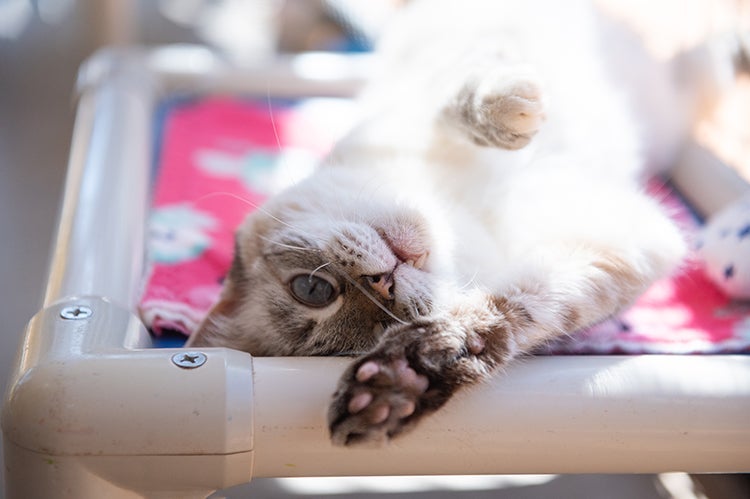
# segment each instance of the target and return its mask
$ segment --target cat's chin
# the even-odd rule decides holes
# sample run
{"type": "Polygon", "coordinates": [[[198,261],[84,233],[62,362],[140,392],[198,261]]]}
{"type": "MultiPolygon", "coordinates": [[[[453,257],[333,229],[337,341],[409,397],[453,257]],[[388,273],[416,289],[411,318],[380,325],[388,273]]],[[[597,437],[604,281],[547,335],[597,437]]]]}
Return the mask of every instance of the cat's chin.
{"type": "Polygon", "coordinates": [[[395,302],[394,313],[402,319],[410,320],[428,315],[433,309],[436,296],[438,292],[436,281],[430,273],[407,263],[403,263],[396,266],[393,273],[396,284],[394,288],[395,302]]]}

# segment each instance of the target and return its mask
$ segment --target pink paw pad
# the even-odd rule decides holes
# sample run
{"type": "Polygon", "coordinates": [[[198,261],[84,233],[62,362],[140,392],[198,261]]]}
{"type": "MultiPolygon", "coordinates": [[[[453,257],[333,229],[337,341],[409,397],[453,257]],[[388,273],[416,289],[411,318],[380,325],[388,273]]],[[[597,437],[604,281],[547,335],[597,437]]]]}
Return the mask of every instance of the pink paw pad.
{"type": "Polygon", "coordinates": [[[370,415],[370,422],[373,424],[378,424],[382,423],[387,420],[390,414],[390,407],[387,405],[379,405],[373,409],[370,415]]]}
{"type": "Polygon", "coordinates": [[[369,361],[362,364],[357,371],[356,376],[356,380],[363,383],[367,381],[380,372],[380,366],[373,361],[369,361]]]}
{"type": "Polygon", "coordinates": [[[396,409],[395,413],[398,418],[404,418],[414,413],[416,409],[416,405],[413,401],[409,400],[404,402],[396,409]]]}
{"type": "Polygon", "coordinates": [[[467,341],[467,348],[470,353],[475,356],[481,354],[484,350],[486,345],[484,339],[479,336],[471,336],[467,341]]]}
{"type": "Polygon", "coordinates": [[[373,399],[373,395],[369,392],[362,392],[352,397],[347,406],[350,413],[355,414],[361,411],[367,407],[371,403],[373,399]]]}
{"type": "Polygon", "coordinates": [[[411,391],[418,393],[422,393],[426,391],[429,384],[428,380],[425,376],[417,374],[415,370],[410,367],[405,359],[397,359],[394,364],[395,370],[401,385],[411,391]]]}
{"type": "Polygon", "coordinates": [[[416,400],[411,399],[426,392],[430,382],[427,377],[419,374],[409,366],[407,359],[400,358],[388,363],[380,363],[376,361],[366,361],[357,369],[354,376],[356,381],[363,384],[376,383],[372,385],[359,387],[353,394],[346,406],[349,414],[361,414],[370,424],[377,425],[383,423],[393,416],[398,419],[403,419],[415,413],[417,407],[416,400]],[[383,400],[383,382],[388,386],[387,390],[395,390],[383,400]]]}

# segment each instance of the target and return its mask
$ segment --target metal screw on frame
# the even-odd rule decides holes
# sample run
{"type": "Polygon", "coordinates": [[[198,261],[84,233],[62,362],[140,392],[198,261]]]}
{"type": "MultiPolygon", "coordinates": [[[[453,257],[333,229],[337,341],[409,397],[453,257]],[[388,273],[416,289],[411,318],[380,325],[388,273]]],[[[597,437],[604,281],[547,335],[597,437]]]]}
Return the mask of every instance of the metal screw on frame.
{"type": "Polygon", "coordinates": [[[178,367],[186,369],[193,369],[202,366],[207,361],[207,357],[204,353],[198,352],[191,351],[187,352],[174,354],[171,358],[172,362],[178,367]]]}
{"type": "Polygon", "coordinates": [[[63,319],[70,320],[76,320],[87,319],[93,315],[92,309],[86,306],[80,305],[70,306],[66,307],[61,310],[60,315],[63,319]]]}

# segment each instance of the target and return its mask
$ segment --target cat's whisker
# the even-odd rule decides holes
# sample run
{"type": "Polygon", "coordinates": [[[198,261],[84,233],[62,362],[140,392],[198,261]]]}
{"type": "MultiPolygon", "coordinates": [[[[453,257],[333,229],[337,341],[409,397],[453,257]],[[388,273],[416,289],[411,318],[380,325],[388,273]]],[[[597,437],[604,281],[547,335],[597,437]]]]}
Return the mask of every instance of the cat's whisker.
{"type": "Polygon", "coordinates": [[[312,271],[309,276],[309,280],[313,278],[315,273],[329,265],[330,265],[334,262],[328,262],[319,266],[312,271]]]}
{"type": "Polygon", "coordinates": [[[344,271],[340,269],[337,269],[341,276],[352,284],[356,288],[375,305],[400,324],[405,325],[408,323],[401,319],[394,314],[369,292],[358,282],[344,271]]]}
{"type": "MultiPolygon", "coordinates": [[[[372,198],[375,193],[380,189],[384,187],[385,183],[374,173],[367,181],[363,183],[356,196],[357,200],[355,206],[367,205],[367,200],[372,198]]],[[[359,212],[354,213],[355,221],[362,223],[365,222],[360,216],[359,212]]]]}
{"type": "Polygon", "coordinates": [[[262,209],[260,205],[234,193],[225,191],[216,191],[201,196],[192,201],[192,204],[197,205],[201,202],[208,199],[218,196],[224,196],[232,198],[240,201],[252,207],[252,208],[261,210],[262,209]]]}
{"type": "Polygon", "coordinates": [[[243,197],[233,193],[224,191],[217,191],[201,196],[193,201],[192,204],[196,205],[207,199],[218,196],[226,196],[235,199],[244,203],[256,210],[257,210],[277,222],[289,228],[306,234],[312,236],[302,229],[288,223],[272,214],[261,205],[243,197]]]}
{"type": "Polygon", "coordinates": [[[297,246],[292,245],[279,242],[261,235],[257,236],[263,240],[271,244],[285,248],[295,250],[317,252],[321,251],[317,248],[297,246]]]}
{"type": "Polygon", "coordinates": [[[282,172],[283,170],[288,177],[284,181],[289,185],[296,184],[299,179],[295,178],[293,173],[286,162],[282,153],[284,151],[284,147],[282,146],[273,110],[270,85],[270,81],[266,80],[266,99],[267,107],[272,129],[279,154],[279,159],[283,167],[282,172]]]}
{"type": "Polygon", "coordinates": [[[259,209],[262,213],[277,222],[292,230],[305,236],[316,242],[321,242],[322,240],[319,236],[313,233],[291,224],[273,215],[267,211],[260,208],[259,209]]]}
{"type": "Polygon", "coordinates": [[[272,128],[276,142],[279,153],[283,150],[275,121],[271,99],[270,83],[268,80],[266,83],[266,99],[267,107],[272,128]]]}
{"type": "Polygon", "coordinates": [[[476,270],[469,280],[464,284],[460,287],[459,286],[458,291],[462,291],[467,288],[473,283],[474,283],[479,271],[477,270],[476,270]]]}

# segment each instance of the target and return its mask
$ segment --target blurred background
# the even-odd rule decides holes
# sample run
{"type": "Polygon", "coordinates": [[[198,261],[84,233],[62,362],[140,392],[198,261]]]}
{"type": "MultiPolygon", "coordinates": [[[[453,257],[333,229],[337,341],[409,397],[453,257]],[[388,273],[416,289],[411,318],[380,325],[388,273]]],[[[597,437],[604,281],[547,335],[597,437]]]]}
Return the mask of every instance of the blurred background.
{"type": "MultiPolygon", "coordinates": [[[[254,0],[0,0],[0,322],[0,381],[5,385],[23,328],[40,305],[47,263],[65,173],[76,104],[74,89],[77,67],[98,48],[107,45],[194,43],[207,44],[237,63],[250,64],[271,58],[279,53],[310,50],[367,51],[380,30],[403,1],[395,0],[254,0]]],[[[677,497],[750,498],[750,486],[744,476],[712,476],[692,477],[676,473],[660,475],[529,476],[312,479],[259,479],[248,485],[221,493],[215,497],[386,497],[473,497],[526,498],[558,497],[657,498],[677,497]]],[[[655,57],[667,58],[695,46],[714,36],[742,29],[750,32],[750,2],[734,0],[598,0],[602,6],[635,28],[655,57]]],[[[726,154],[738,164],[750,158],[750,131],[745,122],[732,127],[745,135],[728,147],[726,154]]],[[[729,109],[736,109],[739,104],[730,102],[729,109]]]]}

